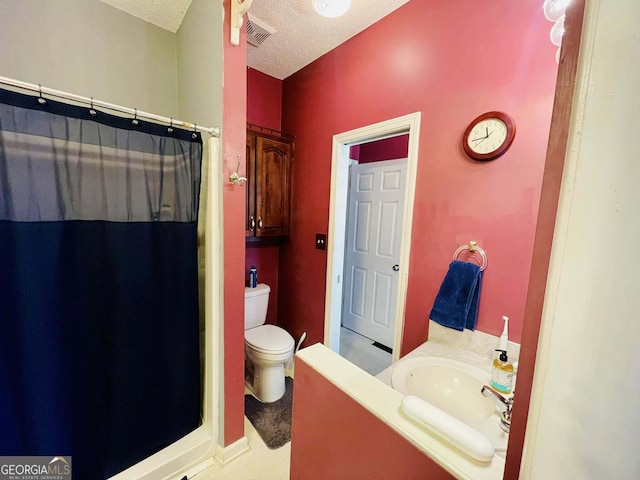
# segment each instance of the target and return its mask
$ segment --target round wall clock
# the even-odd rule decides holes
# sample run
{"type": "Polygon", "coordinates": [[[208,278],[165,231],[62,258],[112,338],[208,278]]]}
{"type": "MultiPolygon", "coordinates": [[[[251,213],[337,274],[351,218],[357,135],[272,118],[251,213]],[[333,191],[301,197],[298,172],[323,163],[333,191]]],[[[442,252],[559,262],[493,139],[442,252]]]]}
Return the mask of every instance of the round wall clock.
{"type": "Polygon", "coordinates": [[[507,114],[503,112],[494,111],[482,114],[473,120],[466,129],[463,138],[463,148],[467,155],[473,159],[483,161],[495,159],[504,154],[509,148],[515,136],[515,124],[512,118],[507,114]]]}

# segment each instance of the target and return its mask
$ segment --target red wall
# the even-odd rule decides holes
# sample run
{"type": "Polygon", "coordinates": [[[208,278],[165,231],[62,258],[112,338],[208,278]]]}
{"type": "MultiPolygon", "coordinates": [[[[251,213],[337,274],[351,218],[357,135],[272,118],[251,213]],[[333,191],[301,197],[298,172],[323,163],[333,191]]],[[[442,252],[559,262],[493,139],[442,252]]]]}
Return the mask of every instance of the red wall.
{"type": "Polygon", "coordinates": [[[389,427],[300,359],[296,357],[292,420],[292,433],[290,475],[291,480],[358,479],[384,480],[395,479],[409,480],[413,479],[448,480],[454,478],[389,427]]]}
{"type": "MultiPolygon", "coordinates": [[[[408,154],[408,149],[409,135],[402,135],[381,140],[366,143],[359,145],[357,160],[361,163],[368,163],[401,158],[406,158],[408,154]]],[[[356,158],[352,156],[349,158],[356,158]]]]}
{"type": "MultiPolygon", "coordinates": [[[[228,445],[244,436],[244,278],[241,260],[245,255],[244,228],[245,202],[245,189],[223,182],[224,248],[224,410],[224,446],[228,445]]],[[[229,39],[229,21],[225,20],[223,30],[224,76],[222,141],[223,161],[222,169],[223,179],[236,170],[238,155],[244,159],[246,152],[246,45],[242,28],[240,47],[231,45],[229,39]]],[[[230,18],[230,0],[224,0],[225,19],[230,18]]]]}
{"type": "Polygon", "coordinates": [[[328,231],[331,148],[334,134],[421,110],[422,117],[405,326],[402,354],[406,353],[426,340],[429,311],[456,248],[474,239],[488,254],[488,267],[485,272],[478,329],[498,336],[502,327],[501,315],[510,315],[510,339],[520,342],[542,175],[557,69],[554,46],[549,42],[549,22],[543,17],[539,0],[495,0],[478,7],[477,0],[457,0],[449,2],[411,2],[284,81],[283,106],[283,129],[296,135],[292,228],[291,240],[280,252],[279,322],[296,337],[307,330],[309,343],[323,341],[326,253],[314,249],[314,233],[328,231]],[[461,136],[469,122],[481,113],[493,110],[507,111],[515,120],[518,130],[512,148],[497,160],[482,163],[469,160],[461,149],[461,136]]]}
{"type": "MultiPolygon", "coordinates": [[[[281,127],[282,80],[277,79],[256,70],[247,68],[247,122],[280,131],[281,127]]],[[[271,287],[267,317],[267,323],[277,324],[278,302],[278,288],[279,246],[265,246],[248,243],[246,248],[245,271],[248,278],[248,272],[251,266],[255,265],[258,271],[258,281],[267,284],[271,287]]]]}
{"type": "Polygon", "coordinates": [[[251,68],[247,68],[247,122],[279,131],[281,130],[282,94],[283,81],[251,68]]]}
{"type": "Polygon", "coordinates": [[[247,281],[251,266],[256,266],[258,274],[258,282],[268,284],[271,289],[269,300],[266,323],[273,324],[277,324],[278,284],[279,247],[269,246],[257,246],[247,245],[246,249],[245,266],[247,281]]]}

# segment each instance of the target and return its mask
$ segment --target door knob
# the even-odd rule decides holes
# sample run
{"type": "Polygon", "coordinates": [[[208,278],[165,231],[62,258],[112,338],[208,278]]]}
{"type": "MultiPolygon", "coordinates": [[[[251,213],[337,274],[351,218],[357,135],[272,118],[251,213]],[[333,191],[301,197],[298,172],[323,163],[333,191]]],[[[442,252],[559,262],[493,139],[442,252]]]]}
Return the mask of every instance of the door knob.
{"type": "Polygon", "coordinates": [[[397,272],[398,270],[399,272],[399,266],[400,265],[396,264],[392,267],[392,270],[397,272]]]}

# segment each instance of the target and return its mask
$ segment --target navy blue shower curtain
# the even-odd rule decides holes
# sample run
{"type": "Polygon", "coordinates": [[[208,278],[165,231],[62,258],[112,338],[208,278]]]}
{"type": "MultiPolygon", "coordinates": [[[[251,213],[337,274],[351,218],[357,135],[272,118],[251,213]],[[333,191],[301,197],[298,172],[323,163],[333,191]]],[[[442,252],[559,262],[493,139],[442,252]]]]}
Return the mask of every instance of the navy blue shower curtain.
{"type": "Polygon", "coordinates": [[[113,475],[169,445],[200,425],[200,393],[197,263],[197,219],[202,142],[199,134],[128,120],[100,112],[93,117],[87,109],[47,100],[42,106],[35,97],[0,90],[0,455],[72,456],[74,479],[103,479],[113,475]]]}

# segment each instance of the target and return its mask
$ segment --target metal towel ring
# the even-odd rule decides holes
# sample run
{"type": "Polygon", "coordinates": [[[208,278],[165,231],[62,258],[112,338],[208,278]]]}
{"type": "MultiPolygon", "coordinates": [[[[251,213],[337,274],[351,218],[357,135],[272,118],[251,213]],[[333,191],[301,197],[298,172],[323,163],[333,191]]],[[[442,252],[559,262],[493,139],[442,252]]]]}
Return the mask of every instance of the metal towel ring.
{"type": "Polygon", "coordinates": [[[459,254],[463,251],[467,250],[471,252],[476,252],[480,254],[482,258],[482,264],[480,267],[481,272],[486,268],[488,263],[486,254],[483,249],[477,246],[477,242],[471,240],[468,245],[464,245],[459,247],[455,252],[453,256],[453,261],[457,260],[459,254]]]}

